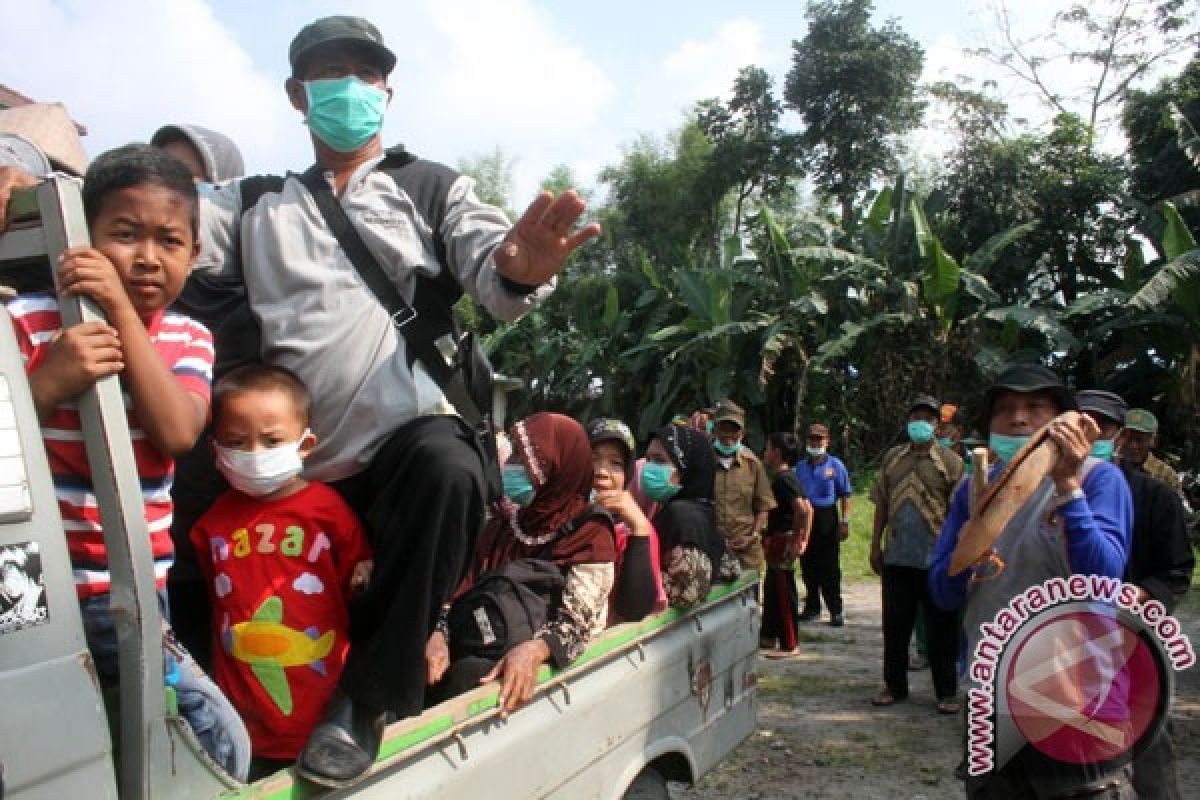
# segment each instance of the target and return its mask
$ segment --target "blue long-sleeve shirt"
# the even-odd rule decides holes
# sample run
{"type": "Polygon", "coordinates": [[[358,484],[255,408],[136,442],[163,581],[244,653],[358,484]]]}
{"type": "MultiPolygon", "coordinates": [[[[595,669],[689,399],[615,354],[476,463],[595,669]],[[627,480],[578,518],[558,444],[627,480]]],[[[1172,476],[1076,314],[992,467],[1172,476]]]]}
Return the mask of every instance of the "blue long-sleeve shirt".
{"type": "MultiPolygon", "coordinates": [[[[1100,461],[1089,471],[1081,484],[1086,498],[1074,500],[1056,509],[1063,522],[1067,541],[1067,556],[1073,574],[1091,574],[1122,578],[1131,549],[1133,518],[1132,498],[1127,484],[1119,469],[1110,463],[1100,461]]],[[[934,602],[944,610],[955,610],[963,605],[972,569],[967,569],[955,577],[948,574],[950,561],[961,531],[969,517],[969,482],[964,481],[955,492],[946,520],[935,546],[927,583],[934,602]]],[[[991,473],[993,480],[1004,466],[999,463],[991,473]]]]}

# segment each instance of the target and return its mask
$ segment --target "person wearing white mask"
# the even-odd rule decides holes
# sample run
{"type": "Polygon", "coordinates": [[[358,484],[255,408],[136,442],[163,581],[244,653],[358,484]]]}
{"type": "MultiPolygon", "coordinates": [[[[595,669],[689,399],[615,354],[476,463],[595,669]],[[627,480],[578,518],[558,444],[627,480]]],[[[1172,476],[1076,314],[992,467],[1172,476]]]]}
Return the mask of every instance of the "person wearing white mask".
{"type": "Polygon", "coordinates": [[[214,652],[213,677],[242,716],[251,737],[253,752],[263,769],[296,758],[335,692],[348,649],[349,596],[367,585],[372,567],[369,545],[358,518],[337,492],[323,483],[303,478],[304,461],[317,442],[308,426],[311,401],[306,387],[292,372],[280,367],[248,364],[218,379],[213,396],[213,428],[215,463],[232,488],[222,494],[191,530],[191,540],[208,586],[213,612],[213,627],[219,643],[214,652]],[[264,654],[255,650],[255,626],[280,626],[303,637],[292,652],[264,654]]]}
{"type": "Polygon", "coordinates": [[[848,538],[852,489],[847,470],[842,461],[828,452],[829,430],[825,424],[815,422],[809,426],[806,438],[806,456],[793,468],[813,508],[813,520],[808,548],[800,559],[802,579],[806,590],[806,596],[799,620],[810,621],[820,616],[822,597],[830,613],[829,625],[839,627],[845,624],[841,591],[840,544],[848,538]]]}

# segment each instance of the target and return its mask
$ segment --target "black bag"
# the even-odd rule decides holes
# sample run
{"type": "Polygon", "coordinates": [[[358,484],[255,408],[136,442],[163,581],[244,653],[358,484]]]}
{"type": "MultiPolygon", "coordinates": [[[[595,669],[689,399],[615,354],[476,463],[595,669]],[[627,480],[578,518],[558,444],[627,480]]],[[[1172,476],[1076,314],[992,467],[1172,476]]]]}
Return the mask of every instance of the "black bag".
{"type": "Polygon", "coordinates": [[[565,579],[560,569],[552,562],[533,558],[517,559],[481,575],[470,588],[453,603],[448,614],[449,650],[452,661],[473,656],[497,661],[518,644],[532,639],[560,601],[565,579]]]}

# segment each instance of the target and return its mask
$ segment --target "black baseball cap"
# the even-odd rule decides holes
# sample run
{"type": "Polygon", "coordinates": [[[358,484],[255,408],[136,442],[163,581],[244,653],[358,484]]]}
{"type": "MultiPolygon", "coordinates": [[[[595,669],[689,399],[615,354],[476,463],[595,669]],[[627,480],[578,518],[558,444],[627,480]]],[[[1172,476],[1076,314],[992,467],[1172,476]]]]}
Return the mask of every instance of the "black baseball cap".
{"type": "Polygon", "coordinates": [[[1120,425],[1124,426],[1126,418],[1127,406],[1123,398],[1112,392],[1100,390],[1083,390],[1076,393],[1076,399],[1081,411],[1091,413],[1105,418],[1120,425]]]}
{"type": "Polygon", "coordinates": [[[1058,374],[1051,370],[1038,364],[1015,364],[1006,367],[986,391],[983,406],[982,426],[985,430],[990,427],[993,406],[998,395],[1004,392],[1030,393],[1043,391],[1048,392],[1053,396],[1060,413],[1077,408],[1074,397],[1058,374]]]}
{"type": "Polygon", "coordinates": [[[933,413],[936,417],[940,415],[941,407],[941,403],[935,398],[927,394],[918,394],[913,398],[908,407],[907,413],[911,414],[914,410],[921,409],[927,409],[933,413]]]}
{"type": "Polygon", "coordinates": [[[289,60],[294,74],[298,72],[305,59],[315,48],[334,42],[350,42],[362,45],[366,51],[376,58],[385,75],[390,74],[396,63],[396,57],[384,44],[383,37],[374,24],[364,18],[348,16],[331,16],[319,19],[306,26],[295,36],[289,48],[289,60]]]}

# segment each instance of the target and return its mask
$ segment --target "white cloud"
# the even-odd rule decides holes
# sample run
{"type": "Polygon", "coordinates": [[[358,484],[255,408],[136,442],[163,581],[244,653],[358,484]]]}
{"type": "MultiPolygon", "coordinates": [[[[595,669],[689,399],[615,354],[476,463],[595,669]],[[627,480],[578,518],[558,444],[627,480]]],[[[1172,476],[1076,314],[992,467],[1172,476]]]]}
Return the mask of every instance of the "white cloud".
{"type": "Polygon", "coordinates": [[[381,3],[367,15],[379,25],[400,59],[391,82],[395,92],[384,133],[388,141],[402,141],[422,155],[453,164],[460,158],[492,151],[497,146],[516,160],[513,205],[521,209],[553,166],[564,161],[580,172],[580,159],[609,115],[617,89],[605,71],[577,44],[555,29],[548,15],[526,0],[459,0],[451,4],[429,0],[418,5],[381,3]]]}
{"type": "Polygon", "coordinates": [[[146,140],[157,127],[168,122],[195,122],[229,134],[247,154],[258,154],[261,169],[262,154],[271,153],[270,165],[303,162],[308,140],[285,129],[297,124],[277,81],[256,70],[249,57],[202,0],[177,0],[167,3],[149,0],[97,3],[84,0],[25,0],[0,6],[0,30],[4,30],[5,84],[39,100],[63,102],[75,119],[89,128],[84,143],[90,155],[132,140],[146,140]]]}
{"type": "Polygon", "coordinates": [[[662,59],[656,72],[634,90],[635,106],[657,111],[658,118],[651,129],[659,131],[678,125],[680,114],[688,112],[696,101],[711,97],[727,97],[738,72],[743,66],[755,65],[770,68],[772,60],[764,49],[762,28],[759,23],[744,19],[735,19],[723,23],[710,38],[685,40],[662,59]]]}

